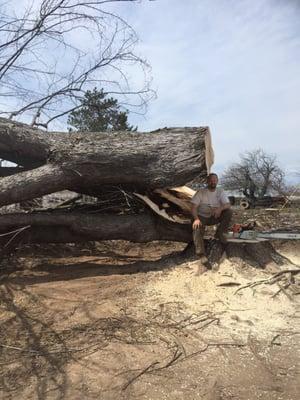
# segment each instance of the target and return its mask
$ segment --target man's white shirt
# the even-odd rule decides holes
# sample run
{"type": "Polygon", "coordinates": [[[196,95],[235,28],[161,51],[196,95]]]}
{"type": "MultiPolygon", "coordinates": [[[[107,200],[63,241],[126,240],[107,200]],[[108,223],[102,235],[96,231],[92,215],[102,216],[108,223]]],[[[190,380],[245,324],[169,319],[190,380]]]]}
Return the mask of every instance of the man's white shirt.
{"type": "Polygon", "coordinates": [[[222,188],[217,188],[213,191],[211,191],[206,188],[204,189],[199,189],[191,199],[192,204],[198,206],[197,213],[198,211],[198,215],[205,217],[211,217],[213,209],[218,208],[225,205],[229,203],[229,199],[222,188]]]}

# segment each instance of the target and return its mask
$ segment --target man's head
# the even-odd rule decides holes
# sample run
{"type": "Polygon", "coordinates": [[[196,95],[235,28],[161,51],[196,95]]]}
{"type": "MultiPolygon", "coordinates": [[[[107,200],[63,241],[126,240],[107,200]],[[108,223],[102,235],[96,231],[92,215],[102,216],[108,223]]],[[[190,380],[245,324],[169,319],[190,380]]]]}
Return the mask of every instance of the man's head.
{"type": "Polygon", "coordinates": [[[213,190],[216,189],[218,182],[218,178],[217,174],[213,173],[210,173],[207,177],[207,186],[209,190],[213,190]]]}

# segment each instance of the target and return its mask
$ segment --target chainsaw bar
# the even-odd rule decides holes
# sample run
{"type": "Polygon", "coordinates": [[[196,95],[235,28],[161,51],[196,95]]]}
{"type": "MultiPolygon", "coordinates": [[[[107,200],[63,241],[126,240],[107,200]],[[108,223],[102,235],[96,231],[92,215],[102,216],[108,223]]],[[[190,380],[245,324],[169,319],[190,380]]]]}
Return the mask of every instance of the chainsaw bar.
{"type": "Polygon", "coordinates": [[[271,232],[259,232],[252,230],[245,230],[241,232],[229,232],[227,236],[228,239],[234,241],[240,241],[242,240],[254,242],[269,240],[295,240],[300,239],[300,233],[286,232],[277,232],[279,231],[274,232],[270,231],[271,232]]]}

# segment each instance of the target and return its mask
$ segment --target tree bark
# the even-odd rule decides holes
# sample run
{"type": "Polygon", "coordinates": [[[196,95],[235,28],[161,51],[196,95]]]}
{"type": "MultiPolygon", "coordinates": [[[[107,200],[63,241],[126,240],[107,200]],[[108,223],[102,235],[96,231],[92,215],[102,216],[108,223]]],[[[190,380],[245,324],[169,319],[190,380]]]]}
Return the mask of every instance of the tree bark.
{"type": "Polygon", "coordinates": [[[0,118],[0,158],[7,160],[28,168],[34,168],[44,164],[47,160],[49,150],[51,146],[51,136],[47,133],[34,128],[29,127],[28,125],[8,120],[4,118],[0,118]]]}
{"type": "MultiPolygon", "coordinates": [[[[174,263],[199,259],[196,255],[192,241],[192,228],[190,223],[185,225],[168,221],[154,214],[135,214],[127,215],[105,214],[68,213],[59,211],[51,213],[47,212],[0,215],[0,244],[2,248],[2,254],[13,251],[16,247],[26,244],[59,243],[75,243],[91,241],[114,240],[124,240],[139,243],[154,241],[174,241],[188,244],[186,250],[173,259],[174,263]]],[[[270,265],[277,266],[287,265],[291,262],[276,251],[270,242],[252,243],[233,243],[223,244],[215,239],[205,240],[206,253],[211,267],[217,268],[221,261],[224,253],[235,265],[250,265],[257,268],[265,268],[270,265]]]]}
{"type": "Polygon", "coordinates": [[[46,165],[36,169],[27,171],[3,178],[0,181],[0,204],[3,205],[12,203],[16,203],[41,196],[47,193],[51,193],[65,189],[66,181],[72,182],[73,175],[64,170],[60,167],[56,165],[46,164],[46,165]]]}
{"type": "Polygon", "coordinates": [[[207,166],[207,155],[212,151],[208,146],[210,135],[208,128],[168,128],[148,133],[128,132],[104,133],[49,133],[34,129],[22,124],[17,124],[1,119],[0,124],[0,157],[28,168],[36,168],[0,180],[0,206],[23,201],[56,191],[66,189],[97,196],[103,185],[118,185],[134,190],[144,190],[169,187],[180,186],[198,176],[204,178],[210,165],[207,166]]]}
{"type": "Polygon", "coordinates": [[[192,240],[191,226],[170,222],[151,214],[129,215],[103,214],[99,215],[95,214],[77,213],[66,213],[60,212],[52,213],[40,212],[42,213],[18,214],[12,214],[0,215],[0,243],[2,246],[11,245],[33,243],[63,243],[93,241],[110,240],[125,240],[140,243],[157,240],[161,240],[181,242],[188,242],[192,240]]]}

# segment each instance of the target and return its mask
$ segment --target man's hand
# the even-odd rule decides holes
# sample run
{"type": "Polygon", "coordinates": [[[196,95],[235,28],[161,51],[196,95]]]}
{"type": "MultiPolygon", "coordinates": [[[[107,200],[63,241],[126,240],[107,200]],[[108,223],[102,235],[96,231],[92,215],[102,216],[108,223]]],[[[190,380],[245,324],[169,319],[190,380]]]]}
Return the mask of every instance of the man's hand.
{"type": "Polygon", "coordinates": [[[195,219],[192,226],[193,230],[199,229],[202,224],[199,218],[198,218],[196,219],[195,219]]]}
{"type": "Polygon", "coordinates": [[[212,210],[214,211],[212,213],[215,218],[219,218],[220,217],[223,210],[223,209],[222,207],[219,207],[212,210]]]}

